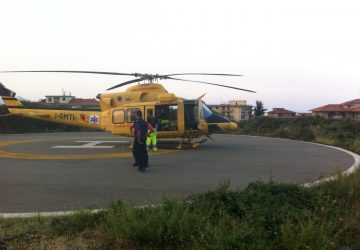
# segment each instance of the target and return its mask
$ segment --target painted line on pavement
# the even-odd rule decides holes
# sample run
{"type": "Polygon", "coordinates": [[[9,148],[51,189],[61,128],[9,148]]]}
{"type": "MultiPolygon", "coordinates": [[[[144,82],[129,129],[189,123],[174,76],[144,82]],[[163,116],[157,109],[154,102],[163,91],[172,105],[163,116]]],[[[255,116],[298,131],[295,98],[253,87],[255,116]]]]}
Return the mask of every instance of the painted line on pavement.
{"type": "Polygon", "coordinates": [[[75,141],[78,143],[87,143],[82,145],[68,146],[53,146],[52,148],[71,149],[105,149],[114,148],[117,146],[98,146],[99,144],[106,143],[129,143],[129,141],[75,141]]]}
{"type": "MultiPolygon", "coordinates": [[[[21,159],[28,159],[63,160],[99,159],[122,158],[127,158],[132,157],[132,152],[121,152],[117,153],[99,154],[89,154],[77,155],[73,154],[63,155],[39,154],[32,154],[20,153],[5,151],[0,150],[0,157],[6,158],[21,159]]],[[[30,143],[50,141],[57,140],[70,140],[74,138],[48,138],[46,139],[22,140],[14,141],[10,141],[0,142],[0,148],[11,145],[26,143],[30,143]]],[[[179,150],[165,149],[161,149],[155,152],[151,152],[150,155],[156,155],[160,154],[177,152],[179,150]]]]}

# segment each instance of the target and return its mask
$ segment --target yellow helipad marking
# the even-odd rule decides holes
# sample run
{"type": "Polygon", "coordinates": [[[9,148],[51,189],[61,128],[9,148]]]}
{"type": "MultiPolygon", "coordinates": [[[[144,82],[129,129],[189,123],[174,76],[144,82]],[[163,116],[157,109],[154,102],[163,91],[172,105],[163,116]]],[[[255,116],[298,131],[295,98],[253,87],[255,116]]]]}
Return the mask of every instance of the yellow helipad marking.
{"type": "MultiPolygon", "coordinates": [[[[5,151],[0,150],[0,157],[8,158],[27,159],[52,159],[56,160],[63,159],[96,159],[123,158],[132,157],[132,152],[124,152],[104,154],[99,154],[77,155],[62,155],[40,154],[30,154],[20,153],[5,151]]],[[[3,147],[16,144],[30,143],[50,141],[57,140],[75,140],[80,138],[49,138],[45,139],[23,140],[12,141],[0,142],[0,147],[3,147]]],[[[150,153],[150,155],[155,155],[159,154],[176,152],[178,150],[171,150],[163,149],[156,152],[150,153]]],[[[107,137],[92,137],[95,138],[109,138],[107,137]]]]}

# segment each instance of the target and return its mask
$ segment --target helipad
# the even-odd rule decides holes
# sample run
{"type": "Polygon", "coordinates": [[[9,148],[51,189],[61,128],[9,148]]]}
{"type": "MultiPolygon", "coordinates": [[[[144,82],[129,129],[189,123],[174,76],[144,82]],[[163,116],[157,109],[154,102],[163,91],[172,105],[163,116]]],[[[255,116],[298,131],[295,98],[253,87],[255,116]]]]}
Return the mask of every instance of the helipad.
{"type": "Polygon", "coordinates": [[[214,188],[222,181],[230,180],[232,187],[243,187],[255,180],[270,180],[300,183],[311,181],[334,174],[335,169],[343,170],[355,163],[353,157],[344,152],[319,145],[296,141],[244,136],[224,135],[214,135],[215,142],[209,141],[192,150],[178,150],[164,149],[150,155],[150,168],[144,173],[139,173],[133,165],[131,150],[128,146],[131,139],[98,132],[96,133],[66,133],[15,135],[0,135],[0,213],[59,211],[83,208],[100,208],[112,201],[119,200],[134,204],[145,204],[158,203],[165,197],[186,197],[191,194],[214,188]]]}

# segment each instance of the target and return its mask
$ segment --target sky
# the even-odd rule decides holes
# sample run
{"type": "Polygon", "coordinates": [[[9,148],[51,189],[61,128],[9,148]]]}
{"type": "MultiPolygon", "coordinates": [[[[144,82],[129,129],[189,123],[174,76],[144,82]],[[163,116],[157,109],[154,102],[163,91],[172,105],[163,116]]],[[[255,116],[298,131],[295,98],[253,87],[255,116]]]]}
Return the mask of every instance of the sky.
{"type": "MultiPolygon", "coordinates": [[[[187,77],[187,79],[206,81],[254,90],[256,94],[201,84],[172,81],[161,81],[168,91],[186,99],[196,98],[205,93],[204,101],[210,104],[219,104],[235,99],[243,99],[252,105],[260,99],[270,111],[273,107],[282,107],[299,112],[305,112],[312,108],[331,103],[339,103],[360,97],[360,5],[359,1],[305,0],[300,1],[284,0],[262,1],[204,0],[104,0],[100,1],[86,0],[0,0],[0,70],[84,70],[111,71],[127,73],[180,73],[195,72],[243,74],[245,77],[187,77]]],[[[113,85],[132,79],[122,76],[82,75],[74,74],[24,73],[20,74],[0,74],[0,82],[23,98],[38,100],[46,95],[61,94],[63,88],[79,98],[92,98],[113,85]]],[[[113,91],[125,91],[125,87],[113,91]]]]}

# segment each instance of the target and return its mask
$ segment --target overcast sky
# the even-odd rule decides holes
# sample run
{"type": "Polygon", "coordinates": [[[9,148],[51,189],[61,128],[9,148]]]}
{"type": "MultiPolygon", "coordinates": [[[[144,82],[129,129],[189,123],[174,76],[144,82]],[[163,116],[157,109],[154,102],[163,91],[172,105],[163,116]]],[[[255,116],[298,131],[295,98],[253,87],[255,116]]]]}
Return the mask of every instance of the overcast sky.
{"type": "MultiPolygon", "coordinates": [[[[192,77],[191,79],[203,80],[255,90],[256,94],[237,91],[201,84],[183,83],[172,81],[163,81],[164,86],[171,92],[185,98],[195,98],[206,92],[205,101],[209,103],[222,103],[232,99],[246,99],[251,105],[257,100],[262,100],[267,108],[283,107],[299,112],[330,103],[338,103],[360,97],[360,4],[356,1],[307,0],[239,1],[183,0],[179,1],[163,0],[100,1],[78,0],[0,0],[0,70],[86,70],[152,73],[168,73],[199,72],[244,74],[242,78],[226,77],[192,77]]],[[[39,74],[1,74],[0,81],[22,97],[37,100],[49,94],[61,94],[62,87],[78,97],[91,98],[111,86],[130,79],[126,77],[115,77],[91,75],[39,74]]]]}

